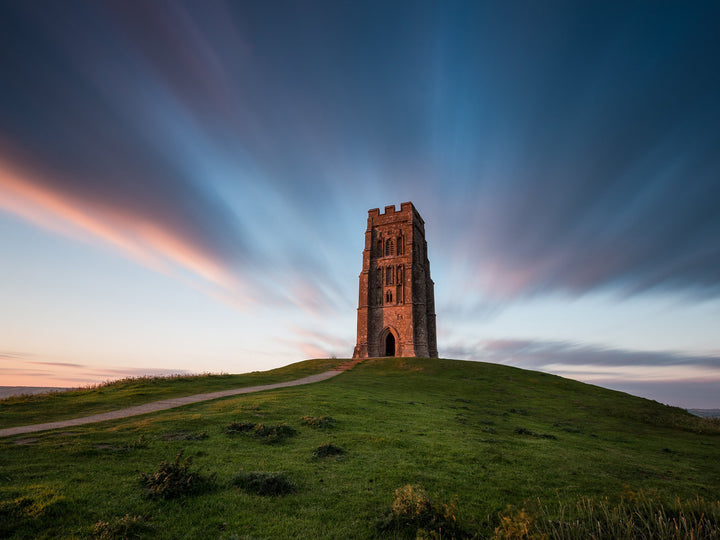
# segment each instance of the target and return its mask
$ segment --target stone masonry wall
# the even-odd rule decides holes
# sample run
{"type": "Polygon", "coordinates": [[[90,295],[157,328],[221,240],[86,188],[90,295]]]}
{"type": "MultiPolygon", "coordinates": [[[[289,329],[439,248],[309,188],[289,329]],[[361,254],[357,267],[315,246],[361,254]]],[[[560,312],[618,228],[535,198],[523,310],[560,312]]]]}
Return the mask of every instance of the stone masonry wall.
{"type": "Polygon", "coordinates": [[[363,255],[363,268],[359,278],[359,291],[357,333],[357,342],[353,357],[358,358],[386,356],[437,356],[434,304],[434,288],[430,275],[424,229],[424,222],[411,202],[402,203],[399,212],[394,206],[386,206],[384,214],[377,209],[369,210],[363,255]]]}

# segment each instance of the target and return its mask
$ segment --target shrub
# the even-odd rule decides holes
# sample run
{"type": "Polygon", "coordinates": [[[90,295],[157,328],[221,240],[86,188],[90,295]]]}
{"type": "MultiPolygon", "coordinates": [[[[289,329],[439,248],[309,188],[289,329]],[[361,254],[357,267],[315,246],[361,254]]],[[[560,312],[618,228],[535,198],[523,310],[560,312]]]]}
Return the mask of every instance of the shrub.
{"type": "Polygon", "coordinates": [[[224,432],[229,435],[240,433],[245,433],[254,429],[256,425],[255,423],[247,422],[233,422],[224,428],[224,432]]]}
{"type": "Polygon", "coordinates": [[[115,518],[111,521],[98,521],[93,527],[93,538],[100,540],[124,540],[137,539],[145,537],[152,531],[152,527],[146,522],[145,518],[138,516],[132,516],[128,514],[120,518],[115,518]]]}
{"type": "Polygon", "coordinates": [[[281,472],[256,472],[239,472],[233,479],[233,484],[246,492],[264,496],[276,496],[291,493],[296,490],[296,486],[286,474],[281,472]]]}
{"type": "Polygon", "coordinates": [[[495,539],[528,540],[538,538],[544,538],[544,536],[533,529],[532,523],[533,521],[530,515],[523,509],[517,510],[509,505],[506,513],[500,515],[500,524],[495,530],[495,539]]]}
{"type": "Polygon", "coordinates": [[[419,486],[407,485],[395,490],[390,512],[378,520],[377,526],[383,533],[393,529],[397,532],[413,533],[416,538],[461,538],[467,535],[457,524],[456,509],[453,504],[438,504],[431,499],[425,489],[419,486]]]}
{"type": "Polygon", "coordinates": [[[336,423],[335,419],[329,416],[316,417],[312,416],[305,416],[300,420],[305,424],[311,427],[321,429],[329,429],[335,427],[336,423]]]}
{"type": "Polygon", "coordinates": [[[314,450],[313,451],[313,456],[316,458],[321,458],[340,455],[344,454],[345,450],[343,448],[336,446],[331,443],[323,443],[314,450]]]}
{"type": "Polygon", "coordinates": [[[206,477],[196,472],[191,472],[192,457],[188,457],[183,460],[181,451],[173,462],[163,461],[157,471],[151,475],[141,474],[141,482],[147,489],[150,497],[155,498],[170,499],[198,493],[211,488],[214,484],[214,475],[206,477]]]}
{"type": "Polygon", "coordinates": [[[286,424],[280,424],[273,426],[260,423],[257,424],[248,422],[233,422],[224,428],[225,433],[229,435],[242,434],[251,434],[256,438],[260,439],[262,442],[271,444],[281,442],[288,438],[297,434],[297,430],[286,424]]]}
{"type": "Polygon", "coordinates": [[[271,444],[281,442],[288,438],[297,434],[297,430],[286,424],[279,424],[274,426],[270,426],[260,423],[254,426],[253,435],[257,438],[261,439],[263,442],[271,444]]]}
{"type": "Polygon", "coordinates": [[[427,516],[432,511],[432,503],[427,493],[422,487],[408,485],[395,490],[395,496],[391,507],[393,514],[401,518],[413,520],[427,516]]]}

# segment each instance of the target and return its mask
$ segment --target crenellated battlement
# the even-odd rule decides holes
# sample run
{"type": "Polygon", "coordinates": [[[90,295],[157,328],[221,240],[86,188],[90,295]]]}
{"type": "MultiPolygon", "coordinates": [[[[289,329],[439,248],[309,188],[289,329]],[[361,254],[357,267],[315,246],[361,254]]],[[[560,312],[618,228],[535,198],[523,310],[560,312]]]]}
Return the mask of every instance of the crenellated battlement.
{"type": "Polygon", "coordinates": [[[370,209],[368,212],[368,230],[375,226],[400,221],[406,221],[411,222],[414,220],[424,230],[424,221],[414,206],[412,202],[402,202],[398,211],[395,205],[388,205],[384,207],[384,211],[381,213],[379,208],[370,209]]]}
{"type": "Polygon", "coordinates": [[[369,217],[377,217],[387,215],[391,215],[397,213],[403,213],[412,210],[419,218],[419,214],[415,208],[412,202],[403,202],[400,206],[400,210],[398,211],[395,205],[388,205],[384,207],[384,210],[381,214],[379,208],[370,209],[368,212],[369,217]]]}

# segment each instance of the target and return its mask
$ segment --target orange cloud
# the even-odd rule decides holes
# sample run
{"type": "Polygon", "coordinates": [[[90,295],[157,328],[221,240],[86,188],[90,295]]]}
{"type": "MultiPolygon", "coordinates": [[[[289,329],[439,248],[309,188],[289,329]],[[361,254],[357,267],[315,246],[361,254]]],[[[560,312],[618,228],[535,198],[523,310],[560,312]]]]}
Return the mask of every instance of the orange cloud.
{"type": "Polygon", "coordinates": [[[117,250],[129,258],[151,269],[168,274],[177,274],[179,270],[184,270],[213,284],[232,289],[236,280],[230,271],[215,257],[188,241],[175,231],[141,216],[133,214],[130,210],[98,205],[48,188],[29,172],[7,162],[0,157],[0,208],[18,216],[27,221],[56,233],[86,241],[99,240],[117,250]]]}

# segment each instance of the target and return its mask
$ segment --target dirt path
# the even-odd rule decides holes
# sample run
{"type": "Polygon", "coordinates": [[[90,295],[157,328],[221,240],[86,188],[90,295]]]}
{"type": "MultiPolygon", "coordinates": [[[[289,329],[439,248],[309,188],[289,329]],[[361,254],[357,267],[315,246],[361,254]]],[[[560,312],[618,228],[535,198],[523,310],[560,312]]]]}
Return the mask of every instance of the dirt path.
{"type": "Polygon", "coordinates": [[[70,427],[109,420],[124,418],[165,410],[190,404],[230,396],[280,388],[303,385],[326,380],[352,368],[362,360],[353,360],[340,365],[331,370],[295,380],[271,384],[246,387],[156,401],[137,406],[84,417],[59,421],[0,429],[0,437],[16,435],[70,427]]]}

